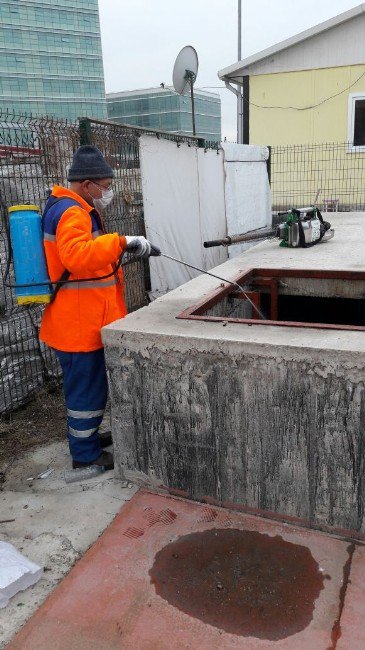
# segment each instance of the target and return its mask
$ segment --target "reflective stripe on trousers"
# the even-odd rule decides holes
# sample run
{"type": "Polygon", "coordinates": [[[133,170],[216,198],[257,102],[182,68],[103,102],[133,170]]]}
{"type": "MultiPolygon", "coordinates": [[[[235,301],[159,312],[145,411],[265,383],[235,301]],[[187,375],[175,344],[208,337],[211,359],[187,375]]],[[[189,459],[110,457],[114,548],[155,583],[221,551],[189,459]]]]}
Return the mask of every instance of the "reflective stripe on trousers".
{"type": "Polygon", "coordinates": [[[98,430],[102,421],[107,399],[107,380],[104,355],[104,350],[100,349],[92,352],[71,353],[55,350],[62,368],[64,381],[63,385],[67,410],[68,436],[70,450],[73,460],[81,462],[93,462],[101,453],[100,441],[98,430]]]}

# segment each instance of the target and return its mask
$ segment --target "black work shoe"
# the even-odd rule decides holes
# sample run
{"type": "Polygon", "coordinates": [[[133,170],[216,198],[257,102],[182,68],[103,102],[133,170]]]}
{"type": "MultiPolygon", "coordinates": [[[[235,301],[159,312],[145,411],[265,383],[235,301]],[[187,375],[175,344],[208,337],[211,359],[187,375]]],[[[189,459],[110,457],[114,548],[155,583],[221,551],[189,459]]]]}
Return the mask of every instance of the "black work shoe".
{"type": "Polygon", "coordinates": [[[110,429],[109,431],[101,432],[99,430],[100,444],[101,448],[105,449],[104,448],[109,446],[113,444],[113,442],[110,429]]]}
{"type": "Polygon", "coordinates": [[[105,472],[106,471],[114,469],[114,462],[113,455],[109,452],[103,451],[97,459],[91,462],[85,462],[73,461],[72,464],[73,469],[94,466],[94,465],[103,467],[105,472]]]}

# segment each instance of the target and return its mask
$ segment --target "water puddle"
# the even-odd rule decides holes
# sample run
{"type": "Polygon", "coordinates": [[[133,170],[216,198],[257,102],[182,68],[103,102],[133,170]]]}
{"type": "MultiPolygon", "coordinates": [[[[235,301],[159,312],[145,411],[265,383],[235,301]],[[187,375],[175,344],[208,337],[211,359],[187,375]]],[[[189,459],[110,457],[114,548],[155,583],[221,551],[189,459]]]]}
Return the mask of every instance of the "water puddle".
{"type": "Polygon", "coordinates": [[[324,586],[324,577],[308,548],[285,541],[279,536],[272,537],[258,532],[233,529],[213,529],[184,536],[162,548],[157,554],[150,572],[151,580],[158,595],[183,612],[206,623],[233,634],[277,641],[299,632],[307,627],[312,620],[315,602],[324,586]]]}

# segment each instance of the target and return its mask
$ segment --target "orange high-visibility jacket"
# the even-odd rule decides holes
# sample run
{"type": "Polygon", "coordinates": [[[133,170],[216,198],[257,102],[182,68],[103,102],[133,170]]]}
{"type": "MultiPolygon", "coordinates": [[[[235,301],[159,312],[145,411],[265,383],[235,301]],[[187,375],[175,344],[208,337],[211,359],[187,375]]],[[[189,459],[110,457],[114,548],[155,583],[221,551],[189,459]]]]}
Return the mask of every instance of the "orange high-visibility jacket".
{"type": "Polygon", "coordinates": [[[43,221],[45,251],[49,275],[52,282],[56,283],[67,269],[71,273],[69,280],[93,278],[90,282],[67,283],[61,286],[53,303],[46,306],[40,329],[40,339],[51,347],[65,352],[86,352],[93,351],[102,347],[100,328],[126,315],[127,311],[124,299],[124,284],[122,270],[107,279],[97,280],[102,276],[112,273],[114,267],[126,246],[126,238],[117,233],[105,234],[99,213],[76,193],[60,186],[55,186],[47,203],[43,221]]]}

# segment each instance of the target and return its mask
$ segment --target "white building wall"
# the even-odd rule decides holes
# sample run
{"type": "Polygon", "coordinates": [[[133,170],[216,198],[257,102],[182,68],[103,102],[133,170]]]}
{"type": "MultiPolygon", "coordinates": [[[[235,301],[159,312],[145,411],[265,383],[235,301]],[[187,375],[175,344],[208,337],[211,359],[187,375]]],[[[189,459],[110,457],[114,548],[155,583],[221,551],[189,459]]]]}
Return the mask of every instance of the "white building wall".
{"type": "Polygon", "coordinates": [[[234,76],[266,74],[333,67],[361,64],[365,63],[365,14],[361,14],[353,19],[311,37],[306,40],[271,55],[262,60],[252,64],[237,72],[234,76]]]}

